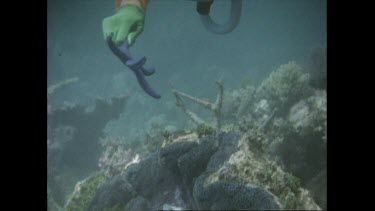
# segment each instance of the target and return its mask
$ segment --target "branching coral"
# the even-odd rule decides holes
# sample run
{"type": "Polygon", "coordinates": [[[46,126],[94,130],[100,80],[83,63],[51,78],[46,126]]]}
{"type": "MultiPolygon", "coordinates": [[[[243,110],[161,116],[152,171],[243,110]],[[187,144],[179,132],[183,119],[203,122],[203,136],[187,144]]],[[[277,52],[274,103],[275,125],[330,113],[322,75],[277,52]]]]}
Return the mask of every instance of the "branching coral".
{"type": "Polygon", "coordinates": [[[186,107],[181,97],[183,97],[192,101],[213,112],[215,118],[215,122],[214,126],[216,131],[220,131],[221,127],[221,111],[223,99],[223,82],[221,81],[217,81],[216,83],[218,87],[218,92],[215,103],[211,103],[205,100],[197,98],[183,92],[179,91],[174,88],[173,87],[172,91],[176,99],[176,105],[195,123],[198,125],[201,124],[208,124],[203,120],[195,113],[186,108],[186,107]]]}

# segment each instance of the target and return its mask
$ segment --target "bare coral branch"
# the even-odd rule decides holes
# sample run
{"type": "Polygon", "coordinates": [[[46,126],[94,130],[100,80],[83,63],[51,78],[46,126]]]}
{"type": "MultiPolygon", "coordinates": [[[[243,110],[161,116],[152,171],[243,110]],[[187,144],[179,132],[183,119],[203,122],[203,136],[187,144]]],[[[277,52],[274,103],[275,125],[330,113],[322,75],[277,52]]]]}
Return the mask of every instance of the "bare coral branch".
{"type": "Polygon", "coordinates": [[[199,124],[206,124],[204,120],[203,120],[195,113],[187,109],[181,98],[182,97],[183,97],[192,101],[213,112],[214,113],[215,121],[215,127],[216,131],[220,131],[221,127],[221,111],[223,99],[223,82],[221,81],[217,81],[216,83],[218,86],[218,92],[215,103],[211,103],[205,100],[198,98],[177,90],[172,86],[172,92],[174,95],[176,99],[176,106],[178,107],[193,120],[194,123],[199,124]]]}
{"type": "Polygon", "coordinates": [[[180,93],[182,93],[174,89],[172,91],[176,99],[176,106],[180,108],[187,116],[191,118],[193,122],[197,124],[201,124],[205,122],[198,116],[198,115],[191,111],[186,108],[181,98],[180,97],[180,93]]]}
{"type": "Polygon", "coordinates": [[[202,99],[197,98],[185,93],[175,90],[173,92],[178,95],[186,98],[202,106],[207,109],[212,110],[213,108],[212,109],[212,104],[209,102],[202,99]]]}
{"type": "Polygon", "coordinates": [[[213,106],[214,116],[215,114],[216,126],[217,130],[220,130],[221,126],[221,111],[223,99],[223,82],[221,81],[217,81],[216,83],[218,86],[218,92],[216,100],[214,105],[213,106]]]}
{"type": "Polygon", "coordinates": [[[47,96],[49,96],[55,93],[56,91],[56,90],[60,89],[65,86],[67,85],[78,81],[78,77],[73,77],[75,78],[72,78],[62,81],[47,88],[47,96]]]}

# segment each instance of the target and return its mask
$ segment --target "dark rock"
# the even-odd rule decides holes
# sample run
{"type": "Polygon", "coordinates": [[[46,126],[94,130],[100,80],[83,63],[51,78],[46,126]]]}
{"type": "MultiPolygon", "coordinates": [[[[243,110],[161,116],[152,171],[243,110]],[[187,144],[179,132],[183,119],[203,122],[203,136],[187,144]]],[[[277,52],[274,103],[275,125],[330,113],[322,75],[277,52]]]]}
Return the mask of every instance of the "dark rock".
{"type": "Polygon", "coordinates": [[[204,186],[204,181],[207,176],[199,177],[194,186],[194,197],[198,205],[199,209],[221,210],[232,209],[238,210],[242,209],[251,210],[274,210],[279,208],[271,194],[262,188],[242,185],[238,183],[232,182],[223,182],[221,181],[212,183],[205,187],[204,186]]]}
{"type": "Polygon", "coordinates": [[[150,211],[152,210],[149,201],[144,198],[139,196],[135,198],[134,198],[127,203],[124,210],[131,211],[150,211]]]}
{"type": "Polygon", "coordinates": [[[232,132],[228,132],[230,133],[220,133],[218,137],[219,143],[220,145],[217,151],[212,155],[208,164],[207,165],[206,172],[212,172],[217,171],[226,160],[228,160],[231,155],[236,151],[237,151],[238,140],[240,139],[240,135],[238,133],[232,132]]]}
{"type": "Polygon", "coordinates": [[[177,170],[177,164],[178,158],[189,151],[193,148],[198,146],[198,143],[194,142],[177,142],[165,147],[161,149],[159,155],[159,159],[160,165],[161,165],[173,170],[177,170]]]}
{"type": "Polygon", "coordinates": [[[124,178],[131,183],[134,189],[141,195],[147,199],[151,201],[155,197],[156,197],[165,191],[174,189],[174,188],[178,182],[178,178],[176,178],[175,172],[171,171],[163,166],[159,165],[158,154],[160,153],[156,152],[137,164],[131,165],[124,174],[124,178]]]}
{"type": "Polygon", "coordinates": [[[105,209],[103,208],[110,208],[116,205],[124,205],[133,198],[136,197],[137,193],[134,190],[131,184],[124,179],[121,175],[118,175],[113,178],[103,185],[97,190],[97,193],[90,206],[89,210],[92,211],[101,211],[105,209]]]}
{"type": "Polygon", "coordinates": [[[315,201],[316,201],[318,205],[324,209],[327,209],[327,170],[325,169],[318,174],[310,181],[306,184],[306,186],[311,192],[315,201]]]}
{"type": "Polygon", "coordinates": [[[215,136],[207,136],[199,140],[199,145],[193,148],[178,158],[178,167],[181,174],[183,178],[184,182],[190,182],[194,178],[200,175],[206,168],[207,164],[212,156],[218,148],[215,143],[217,143],[215,136]]]}
{"type": "Polygon", "coordinates": [[[101,188],[97,191],[97,197],[93,204],[108,207],[112,207],[118,204],[126,205],[127,210],[159,210],[166,206],[176,206],[185,209],[274,209],[278,208],[272,196],[266,191],[260,188],[247,186],[234,182],[216,182],[205,187],[203,184],[205,178],[220,167],[230,156],[237,148],[238,141],[240,137],[238,133],[221,133],[216,136],[207,136],[201,139],[197,142],[180,142],[172,144],[152,154],[137,164],[133,164],[121,175],[112,179],[105,187],[101,188]]]}

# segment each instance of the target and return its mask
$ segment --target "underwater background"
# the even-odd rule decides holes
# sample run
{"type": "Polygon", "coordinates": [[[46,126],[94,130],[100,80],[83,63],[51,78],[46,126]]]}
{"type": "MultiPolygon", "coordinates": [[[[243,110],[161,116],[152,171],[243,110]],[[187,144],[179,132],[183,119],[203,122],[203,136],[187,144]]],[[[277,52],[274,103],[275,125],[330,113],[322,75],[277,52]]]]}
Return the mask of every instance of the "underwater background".
{"type": "MultiPolygon", "coordinates": [[[[103,19],[114,14],[114,5],[112,1],[89,0],[47,0],[48,132],[47,144],[48,162],[48,210],[136,210],[159,209],[326,209],[326,74],[327,2],[323,0],[244,0],[240,24],[230,33],[223,35],[214,34],[206,30],[200,21],[194,1],[178,0],[152,0],[147,7],[144,30],[130,49],[134,57],[147,56],[146,66],[156,67],[156,73],[146,79],[162,96],[158,101],[144,93],[132,72],[113,55],[103,38],[102,29],[103,19]],[[182,111],[181,105],[176,105],[176,92],[182,92],[210,102],[215,106],[220,105],[219,116],[195,103],[184,99],[184,106],[198,115],[205,123],[198,124],[182,111]],[[222,103],[215,104],[216,96],[223,88],[222,103]],[[235,202],[225,200],[243,197],[242,201],[252,201],[251,206],[239,200],[235,202]],[[236,190],[241,196],[228,196],[230,190],[236,190]],[[220,118],[220,128],[213,124],[220,118]],[[200,185],[208,181],[213,186],[200,185]],[[194,164],[188,164],[188,160],[194,160],[194,164]],[[115,188],[125,186],[120,191],[115,188]]],[[[219,22],[225,21],[229,14],[230,0],[215,0],[211,10],[212,17],[219,22]]]]}

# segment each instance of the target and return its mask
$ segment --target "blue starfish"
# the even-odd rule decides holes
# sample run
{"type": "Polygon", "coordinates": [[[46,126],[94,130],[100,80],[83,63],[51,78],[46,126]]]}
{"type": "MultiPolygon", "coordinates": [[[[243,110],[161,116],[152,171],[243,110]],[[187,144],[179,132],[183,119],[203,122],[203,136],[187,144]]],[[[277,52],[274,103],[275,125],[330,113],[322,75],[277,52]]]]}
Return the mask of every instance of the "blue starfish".
{"type": "Polygon", "coordinates": [[[127,40],[127,38],[118,48],[112,41],[112,40],[111,36],[107,37],[107,43],[109,47],[116,56],[128,67],[133,71],[137,78],[138,82],[144,91],[151,96],[157,99],[158,99],[162,96],[159,94],[153,89],[151,87],[146,80],[144,76],[148,76],[152,75],[155,71],[155,69],[153,68],[147,68],[143,67],[146,61],[146,57],[142,57],[138,59],[133,59],[130,54],[129,48],[129,44],[127,40]]]}

